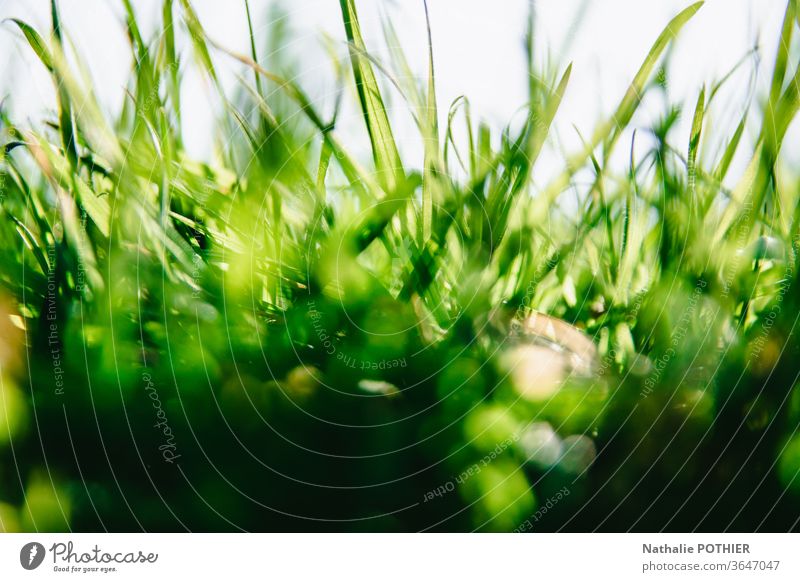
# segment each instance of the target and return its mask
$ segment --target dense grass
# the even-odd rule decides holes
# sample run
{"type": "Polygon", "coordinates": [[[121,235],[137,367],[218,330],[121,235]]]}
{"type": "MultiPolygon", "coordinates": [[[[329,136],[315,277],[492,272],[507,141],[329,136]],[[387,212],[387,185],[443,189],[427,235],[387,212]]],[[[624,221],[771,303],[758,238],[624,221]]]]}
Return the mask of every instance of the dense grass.
{"type": "MultiPolygon", "coordinates": [[[[800,210],[796,177],[778,163],[782,142],[800,104],[797,63],[789,47],[798,25],[796,1],[789,1],[767,96],[740,120],[710,128],[707,111],[725,82],[698,89],[696,107],[684,111],[665,100],[663,118],[647,132],[652,146],[621,172],[609,162],[616,149],[636,151],[623,137],[645,95],[663,93],[668,80],[662,63],[666,49],[703,3],[691,5],[665,26],[612,116],[600,123],[548,184],[534,186],[533,171],[570,78],[570,67],[540,69],[529,33],[529,99],[522,121],[498,132],[473,117],[466,98],[455,101],[441,127],[431,55],[426,79],[415,79],[402,52],[394,48],[384,62],[372,57],[361,33],[354,0],[340,0],[348,50],[332,61],[350,98],[360,106],[373,159],[359,159],[336,131],[337,111],[324,113],[291,78],[261,66],[254,37],[251,55],[237,55],[210,41],[188,0],[163,0],[163,28],[153,39],[143,39],[131,1],[122,0],[135,64],[120,118],[108,119],[83,75],[80,55],[71,53],[53,1],[52,31],[38,32],[20,20],[11,22],[51,74],[57,90],[57,117],[33,128],[2,115],[0,246],[2,301],[0,443],[0,525],[7,530],[464,530],[787,529],[797,527],[800,460],[797,317],[800,210]],[[221,101],[219,156],[210,164],[188,158],[181,137],[180,80],[189,65],[201,68],[221,101]],[[595,345],[582,354],[593,361],[561,369],[563,351],[527,349],[514,324],[533,312],[549,314],[582,329],[595,345]],[[405,99],[425,152],[421,169],[402,159],[384,103],[387,89],[405,99]],[[725,186],[734,154],[749,147],[752,162],[733,190],[725,186]],[[235,66],[247,72],[235,97],[224,93],[217,68],[235,66]],[[693,119],[690,143],[674,143],[679,116],[693,119]],[[748,117],[762,126],[754,147],[742,137],[748,117]],[[176,51],[176,35],[189,35],[192,55],[176,51]],[[566,213],[561,201],[577,196],[578,208],[566,213]]],[[[586,341],[556,321],[553,340],[563,348],[586,341]]]]}

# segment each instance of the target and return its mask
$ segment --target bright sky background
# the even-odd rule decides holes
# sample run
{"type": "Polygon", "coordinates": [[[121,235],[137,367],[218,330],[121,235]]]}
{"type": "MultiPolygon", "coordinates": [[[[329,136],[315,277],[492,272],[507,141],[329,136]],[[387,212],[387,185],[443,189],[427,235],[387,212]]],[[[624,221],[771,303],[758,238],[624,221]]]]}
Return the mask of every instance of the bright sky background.
{"type": "MultiPolygon", "coordinates": [[[[572,80],[557,120],[558,146],[570,151],[580,144],[572,124],[588,135],[601,114],[608,114],[622,95],[658,33],[675,13],[692,3],[687,0],[541,0],[536,3],[539,55],[547,48],[555,62],[573,63],[572,80]]],[[[474,113],[498,128],[510,121],[524,104],[526,83],[523,40],[528,18],[529,0],[429,0],[433,36],[439,105],[444,117],[451,101],[463,93],[470,98],[474,113]]],[[[683,32],[675,48],[670,71],[670,99],[690,102],[689,113],[701,85],[722,77],[758,42],[763,63],[759,83],[764,83],[774,56],[785,0],[708,0],[683,32]]],[[[73,42],[88,61],[101,100],[111,111],[119,109],[130,68],[130,54],[123,28],[121,2],[106,0],[61,0],[63,19],[73,42]]],[[[342,44],[345,39],[337,0],[294,0],[283,2],[293,34],[286,50],[297,58],[300,66],[299,82],[316,97],[331,102],[334,97],[330,63],[321,46],[323,32],[342,44]]],[[[0,98],[11,93],[10,104],[16,119],[38,120],[53,101],[53,86],[16,29],[7,21],[0,29],[0,98]]],[[[422,0],[361,0],[358,4],[367,46],[380,56],[383,48],[380,15],[390,16],[413,63],[425,74],[426,32],[422,0]]],[[[243,1],[194,0],[194,4],[210,36],[233,50],[248,52],[248,39],[243,1]]],[[[209,156],[213,115],[205,85],[196,73],[188,73],[183,91],[186,143],[194,155],[209,156]]],[[[752,60],[732,79],[728,99],[721,99],[716,116],[719,124],[731,124],[746,102],[748,82],[755,68],[752,60]]],[[[49,0],[0,0],[0,19],[18,16],[43,31],[49,27],[49,0]]],[[[252,0],[257,36],[265,42],[271,31],[269,9],[275,2],[252,0]]],[[[148,32],[153,32],[161,11],[159,0],[133,0],[148,32]]],[[[396,130],[403,149],[415,156],[420,150],[412,131],[396,130]]],[[[219,53],[215,61],[227,69],[226,84],[233,86],[238,66],[219,53]]],[[[659,107],[648,105],[633,125],[646,126],[659,107]]],[[[688,120],[684,119],[678,136],[677,143],[688,141],[688,120]]],[[[559,155],[556,148],[540,165],[548,166],[559,155]]],[[[799,152],[788,152],[793,159],[800,160],[799,152]]]]}

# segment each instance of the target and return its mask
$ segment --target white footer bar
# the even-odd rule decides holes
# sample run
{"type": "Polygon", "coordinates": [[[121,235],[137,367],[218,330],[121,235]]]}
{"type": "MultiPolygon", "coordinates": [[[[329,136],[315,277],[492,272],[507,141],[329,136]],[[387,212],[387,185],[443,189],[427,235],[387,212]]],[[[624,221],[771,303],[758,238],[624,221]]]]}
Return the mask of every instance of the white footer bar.
{"type": "Polygon", "coordinates": [[[800,537],[784,534],[518,534],[492,535],[470,534],[23,534],[0,534],[0,580],[146,580],[193,579],[203,580],[394,581],[411,582],[432,580],[497,582],[554,579],[567,580],[737,580],[800,581],[800,537]]]}

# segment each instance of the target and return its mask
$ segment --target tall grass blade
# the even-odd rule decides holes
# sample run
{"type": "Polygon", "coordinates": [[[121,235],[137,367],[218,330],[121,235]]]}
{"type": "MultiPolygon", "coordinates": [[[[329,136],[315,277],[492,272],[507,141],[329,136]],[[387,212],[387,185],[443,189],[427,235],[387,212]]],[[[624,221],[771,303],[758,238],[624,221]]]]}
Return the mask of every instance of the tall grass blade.
{"type": "Polygon", "coordinates": [[[20,19],[12,18],[8,20],[17,25],[20,30],[23,34],[36,55],[49,71],[52,72],[53,68],[49,49],[42,38],[35,29],[20,19]]]}
{"type": "Polygon", "coordinates": [[[612,116],[597,128],[587,146],[582,150],[568,159],[565,170],[546,187],[541,197],[541,204],[545,209],[549,207],[568,184],[573,173],[584,165],[591,153],[598,146],[602,144],[604,156],[608,156],[623,130],[628,126],[643,97],[648,82],[661,56],[671,41],[675,39],[680,31],[705,3],[701,1],[691,5],[674,17],[657,38],[612,116]]]}
{"type": "Polygon", "coordinates": [[[705,88],[703,88],[700,93],[696,104],[690,134],[687,158],[688,194],[690,198],[689,202],[693,215],[697,210],[699,202],[697,198],[696,186],[697,176],[697,159],[704,118],[705,94],[705,88]]]}
{"type": "Polygon", "coordinates": [[[189,0],[180,0],[183,10],[184,20],[188,29],[192,45],[195,51],[198,60],[211,79],[217,84],[219,83],[218,77],[206,43],[206,35],[204,30],[196,13],[189,0]]]}
{"type": "Polygon", "coordinates": [[[439,150],[438,113],[436,99],[433,48],[430,19],[427,0],[423,0],[426,22],[428,49],[428,74],[424,141],[425,141],[424,150],[423,203],[422,229],[420,245],[424,245],[431,238],[433,219],[433,205],[434,197],[439,198],[438,194],[439,150]]]}
{"type": "MultiPolygon", "coordinates": [[[[73,169],[77,169],[79,161],[78,159],[77,142],[72,107],[69,96],[63,89],[57,78],[55,78],[59,105],[59,122],[63,148],[73,169]]],[[[51,10],[54,39],[57,50],[63,51],[62,35],[58,5],[56,0],[51,0],[51,10]]]]}
{"type": "Polygon", "coordinates": [[[165,56],[165,65],[168,76],[168,87],[169,97],[177,124],[176,138],[180,144],[182,110],[181,109],[180,88],[179,70],[180,64],[177,54],[175,42],[175,25],[173,13],[174,8],[174,4],[173,0],[164,0],[162,9],[163,27],[163,37],[165,56]]]}
{"type": "Polygon", "coordinates": [[[776,66],[773,74],[769,97],[759,138],[759,143],[747,169],[732,193],[730,203],[725,210],[714,237],[714,243],[720,242],[734,223],[741,222],[742,228],[751,226],[757,219],[757,213],[749,211],[749,207],[760,211],[767,198],[773,176],[775,164],[785,136],[800,107],[800,67],[783,90],[790,48],[790,44],[797,13],[796,0],[789,0],[785,13],[784,22],[776,56],[776,66]]]}

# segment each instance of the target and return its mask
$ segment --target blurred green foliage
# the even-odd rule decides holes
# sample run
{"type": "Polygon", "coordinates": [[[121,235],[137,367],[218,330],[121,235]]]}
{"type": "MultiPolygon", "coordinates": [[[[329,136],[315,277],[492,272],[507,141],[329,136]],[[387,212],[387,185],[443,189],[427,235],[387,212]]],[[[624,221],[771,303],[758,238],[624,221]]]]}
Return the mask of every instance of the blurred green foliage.
{"type": "Polygon", "coordinates": [[[357,159],[335,130],[338,110],[322,112],[291,77],[260,64],[253,38],[251,56],[233,54],[210,41],[188,0],[163,0],[163,31],[144,40],[131,2],[123,1],[134,64],[122,115],[109,121],[81,75],[82,61],[63,41],[55,1],[51,34],[13,22],[54,78],[58,114],[40,130],[16,123],[1,111],[0,205],[0,530],[468,530],[783,530],[797,528],[800,460],[798,237],[800,233],[797,178],[778,162],[782,141],[798,107],[798,66],[789,49],[797,27],[797,2],[789,0],[769,96],[765,95],[750,167],[732,191],[724,185],[734,153],[744,149],[742,123],[726,128],[722,148],[707,146],[709,106],[723,83],[700,90],[694,110],[680,111],[665,94],[664,51],[701,4],[691,5],[665,27],[617,108],[549,184],[533,186],[534,170],[571,73],[536,67],[531,32],[528,39],[530,93],[523,121],[498,132],[472,118],[466,98],[451,104],[446,127],[439,127],[432,56],[427,79],[415,79],[387,21],[388,60],[373,58],[363,41],[353,0],[340,0],[349,49],[332,63],[363,115],[373,160],[357,159]],[[524,387],[507,339],[487,315],[501,310],[509,321],[536,311],[561,318],[589,335],[599,351],[589,375],[554,372],[557,390],[524,387]],[[181,138],[180,82],[190,61],[203,71],[222,102],[218,151],[212,164],[187,157],[181,138]],[[663,100],[663,120],[651,129],[653,147],[620,175],[608,161],[645,96],[663,100]],[[407,102],[424,146],[424,165],[416,170],[400,157],[382,95],[389,85],[407,102]],[[233,98],[224,93],[216,70],[227,57],[253,72],[233,98]],[[674,144],[673,126],[684,113],[694,119],[689,144],[674,144]],[[192,58],[175,50],[181,22],[192,44],[192,58]],[[565,212],[560,201],[578,192],[576,212],[565,212]]]}

